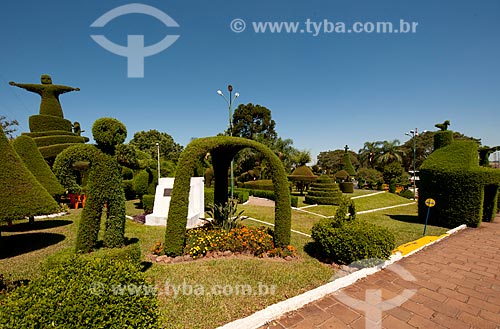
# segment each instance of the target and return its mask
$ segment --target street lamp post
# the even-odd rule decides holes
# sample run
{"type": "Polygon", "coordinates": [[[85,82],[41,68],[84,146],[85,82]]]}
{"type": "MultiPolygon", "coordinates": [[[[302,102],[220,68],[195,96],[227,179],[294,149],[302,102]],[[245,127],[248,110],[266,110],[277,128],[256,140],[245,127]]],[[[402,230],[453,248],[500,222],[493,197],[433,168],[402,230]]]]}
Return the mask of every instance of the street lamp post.
{"type": "MultiPolygon", "coordinates": [[[[413,145],[413,188],[414,198],[412,199],[416,200],[416,136],[418,136],[419,135],[418,130],[418,128],[413,129],[415,130],[410,130],[409,133],[405,133],[405,135],[412,137],[413,145]]],[[[424,130],[423,132],[425,133],[426,131],[424,130]]]]}
{"type": "Polygon", "coordinates": [[[158,180],[158,184],[159,186],[160,178],[160,147],[159,142],[156,142],[157,152],[157,166],[158,180]]]}
{"type": "MultiPolygon", "coordinates": [[[[232,93],[233,89],[232,85],[228,85],[229,96],[229,100],[226,98],[221,90],[217,90],[217,94],[224,98],[228,106],[229,112],[229,131],[231,137],[233,133],[232,118],[232,105],[234,100],[239,97],[239,93],[236,92],[233,98],[232,93]]],[[[233,199],[234,195],[234,162],[235,161],[231,160],[230,169],[230,191],[231,199],[233,199]]]]}

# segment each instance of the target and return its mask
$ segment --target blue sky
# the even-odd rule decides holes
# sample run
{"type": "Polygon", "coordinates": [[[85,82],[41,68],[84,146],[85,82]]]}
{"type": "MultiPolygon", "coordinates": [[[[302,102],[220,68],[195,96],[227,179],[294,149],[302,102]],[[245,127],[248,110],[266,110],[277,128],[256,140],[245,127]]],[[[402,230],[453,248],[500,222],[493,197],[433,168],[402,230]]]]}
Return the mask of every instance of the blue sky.
{"type": "Polygon", "coordinates": [[[224,100],[215,93],[217,89],[225,90],[230,83],[240,95],[236,103],[255,103],[269,108],[277,124],[276,129],[280,137],[293,139],[295,148],[310,150],[314,157],[321,151],[337,149],[349,144],[356,151],[367,141],[398,139],[407,140],[404,132],[414,128],[433,130],[434,124],[449,119],[453,130],[479,138],[487,145],[499,145],[500,91],[500,2],[496,0],[466,1],[403,0],[321,1],[258,0],[254,1],[141,1],[166,13],[178,23],[179,27],[168,27],[154,17],[141,14],[119,16],[101,28],[89,26],[98,18],[113,8],[131,3],[127,1],[20,1],[3,2],[0,14],[0,35],[2,47],[0,54],[0,114],[19,120],[21,132],[28,132],[28,117],[38,113],[39,96],[8,85],[8,81],[38,83],[41,74],[51,74],[54,83],[78,87],[81,91],[62,95],[60,99],[66,119],[80,122],[89,138],[92,124],[100,116],[114,117],[126,124],[131,139],[135,131],[154,129],[169,133],[179,144],[187,145],[191,138],[215,135],[228,127],[228,111],[224,100]],[[300,22],[302,30],[307,19],[316,22],[344,22],[348,27],[355,22],[391,21],[398,26],[400,20],[419,22],[415,34],[337,33],[255,33],[251,22],[300,22]],[[144,35],[146,45],[154,44],[168,35],[181,35],[171,47],[144,60],[144,78],[127,78],[127,60],[104,49],[91,39],[91,34],[102,34],[116,44],[127,45],[127,35],[144,35]],[[237,17],[246,21],[246,30],[237,34],[230,29],[230,23],[237,17]]]}

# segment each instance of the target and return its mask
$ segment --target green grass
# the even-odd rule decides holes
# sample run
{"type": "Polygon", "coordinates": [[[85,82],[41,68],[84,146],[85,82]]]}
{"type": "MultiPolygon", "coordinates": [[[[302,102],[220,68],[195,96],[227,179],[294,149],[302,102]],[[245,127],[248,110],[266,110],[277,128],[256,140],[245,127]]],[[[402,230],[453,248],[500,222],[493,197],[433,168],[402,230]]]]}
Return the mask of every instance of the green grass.
{"type": "Polygon", "coordinates": [[[408,203],[412,203],[412,200],[401,197],[395,194],[389,193],[384,193],[362,198],[354,199],[355,204],[356,208],[356,211],[363,211],[391,206],[408,203]]]}
{"type": "MultiPolygon", "coordinates": [[[[417,204],[410,205],[371,213],[358,215],[357,218],[361,219],[386,228],[390,230],[396,237],[396,245],[401,245],[408,242],[413,241],[423,236],[424,223],[418,223],[418,213],[417,204]]],[[[427,226],[426,235],[433,235],[438,236],[446,232],[449,229],[433,226],[427,226]]]]}
{"type": "MultiPolygon", "coordinates": [[[[203,259],[195,262],[172,264],[152,264],[145,274],[160,287],[159,299],[162,311],[161,322],[168,328],[213,328],[241,317],[247,316],[276,302],[289,298],[326,283],[333,274],[333,269],[312,258],[303,251],[304,245],[312,240],[308,237],[295,233],[291,233],[291,242],[298,250],[299,258],[292,261],[277,259],[244,257],[240,258],[203,259]],[[231,294],[226,296],[216,289],[238,285],[249,285],[256,294],[246,295],[231,294]],[[259,285],[263,288],[274,289],[274,294],[258,294],[259,285]],[[189,287],[196,288],[197,293],[189,291],[189,287]]],[[[54,220],[49,219],[37,221],[33,229],[22,222],[16,224],[9,230],[3,232],[2,243],[13,239],[17,241],[16,248],[29,245],[35,240],[36,234],[51,233],[37,248],[28,248],[17,256],[9,257],[0,257],[0,269],[3,274],[10,274],[13,279],[30,279],[43,275],[41,266],[48,260],[54,260],[73,253],[77,227],[80,217],[81,210],[72,210],[70,214],[54,220]],[[29,240],[24,238],[23,234],[32,234],[29,240]],[[51,234],[55,235],[62,240],[55,239],[51,234]]],[[[398,245],[422,237],[423,224],[417,223],[416,205],[411,205],[358,216],[359,218],[387,228],[395,234],[398,245]]],[[[165,227],[145,226],[127,219],[126,226],[126,237],[138,239],[144,257],[155,242],[164,240],[165,227]]],[[[380,195],[354,200],[358,209],[377,208],[409,202],[405,199],[387,193],[380,195]]],[[[318,221],[321,217],[294,210],[292,214],[292,229],[309,234],[314,223],[318,221]]],[[[274,208],[245,205],[238,208],[245,210],[243,214],[270,223],[274,223],[274,208]]],[[[336,206],[316,206],[306,210],[329,215],[334,214],[336,206]]],[[[141,211],[134,206],[134,201],[127,201],[127,215],[133,215],[141,211]]],[[[427,228],[429,235],[443,233],[446,229],[431,226],[427,228]]],[[[244,224],[259,226],[263,224],[246,219],[244,224]]]]}

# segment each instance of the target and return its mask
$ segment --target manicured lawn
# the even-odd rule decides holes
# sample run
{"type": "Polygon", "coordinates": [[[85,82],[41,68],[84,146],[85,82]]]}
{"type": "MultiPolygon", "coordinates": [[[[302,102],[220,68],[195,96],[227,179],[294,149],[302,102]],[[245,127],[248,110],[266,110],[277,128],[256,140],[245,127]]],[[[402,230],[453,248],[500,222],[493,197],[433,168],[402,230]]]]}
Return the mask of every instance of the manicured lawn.
{"type": "MultiPolygon", "coordinates": [[[[236,258],[203,259],[193,262],[170,264],[151,264],[145,273],[159,289],[159,295],[162,311],[161,320],[166,328],[213,328],[252,313],[276,302],[289,298],[326,283],[334,272],[332,268],[312,258],[303,251],[304,245],[312,240],[308,237],[295,233],[291,233],[291,242],[298,250],[299,258],[291,261],[280,259],[244,257],[236,258]],[[237,291],[238,287],[251,287],[252,291],[237,291]]],[[[2,227],[3,233],[0,251],[0,273],[11,275],[11,279],[30,279],[44,274],[41,266],[48,260],[52,262],[61,257],[72,254],[81,210],[72,210],[70,214],[57,219],[38,220],[32,228],[24,222],[15,223],[12,228],[2,227]]],[[[399,244],[414,240],[422,236],[423,225],[416,222],[416,204],[383,211],[361,215],[358,218],[386,227],[394,233],[399,244]]],[[[165,227],[149,227],[127,219],[126,226],[126,237],[139,239],[143,257],[156,242],[164,240],[165,227]]],[[[356,209],[368,209],[409,202],[409,200],[385,193],[380,195],[356,199],[356,209]]],[[[292,229],[309,234],[314,223],[322,217],[292,210],[292,229]]],[[[274,223],[274,208],[249,205],[240,206],[246,215],[268,223],[274,223]]],[[[336,206],[318,206],[305,209],[326,215],[334,215],[336,206]]],[[[141,212],[133,203],[137,201],[128,201],[127,206],[127,215],[133,215],[141,212]]],[[[446,229],[428,226],[428,234],[442,234],[446,229]]],[[[263,224],[246,219],[244,224],[260,226],[263,224]]]]}
{"type": "Polygon", "coordinates": [[[381,208],[385,207],[413,202],[413,200],[401,197],[395,194],[390,193],[386,192],[388,193],[384,193],[366,197],[360,198],[354,200],[356,207],[356,211],[362,211],[381,208]]]}

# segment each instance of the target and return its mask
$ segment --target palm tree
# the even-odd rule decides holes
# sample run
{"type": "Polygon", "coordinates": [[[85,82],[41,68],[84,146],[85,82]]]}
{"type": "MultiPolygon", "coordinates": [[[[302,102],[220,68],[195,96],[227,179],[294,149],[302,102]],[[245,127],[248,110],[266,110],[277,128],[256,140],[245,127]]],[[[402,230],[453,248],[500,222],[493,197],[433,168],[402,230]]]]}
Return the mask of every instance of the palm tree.
{"type": "Polygon", "coordinates": [[[395,162],[401,163],[403,158],[403,152],[400,146],[400,140],[395,139],[391,141],[386,141],[382,142],[381,148],[381,152],[376,162],[384,166],[390,163],[395,162]]]}
{"type": "Polygon", "coordinates": [[[359,156],[361,163],[365,166],[373,169],[374,168],[377,161],[377,159],[381,153],[382,149],[383,142],[377,141],[375,142],[365,142],[363,148],[358,151],[359,156]]]}

